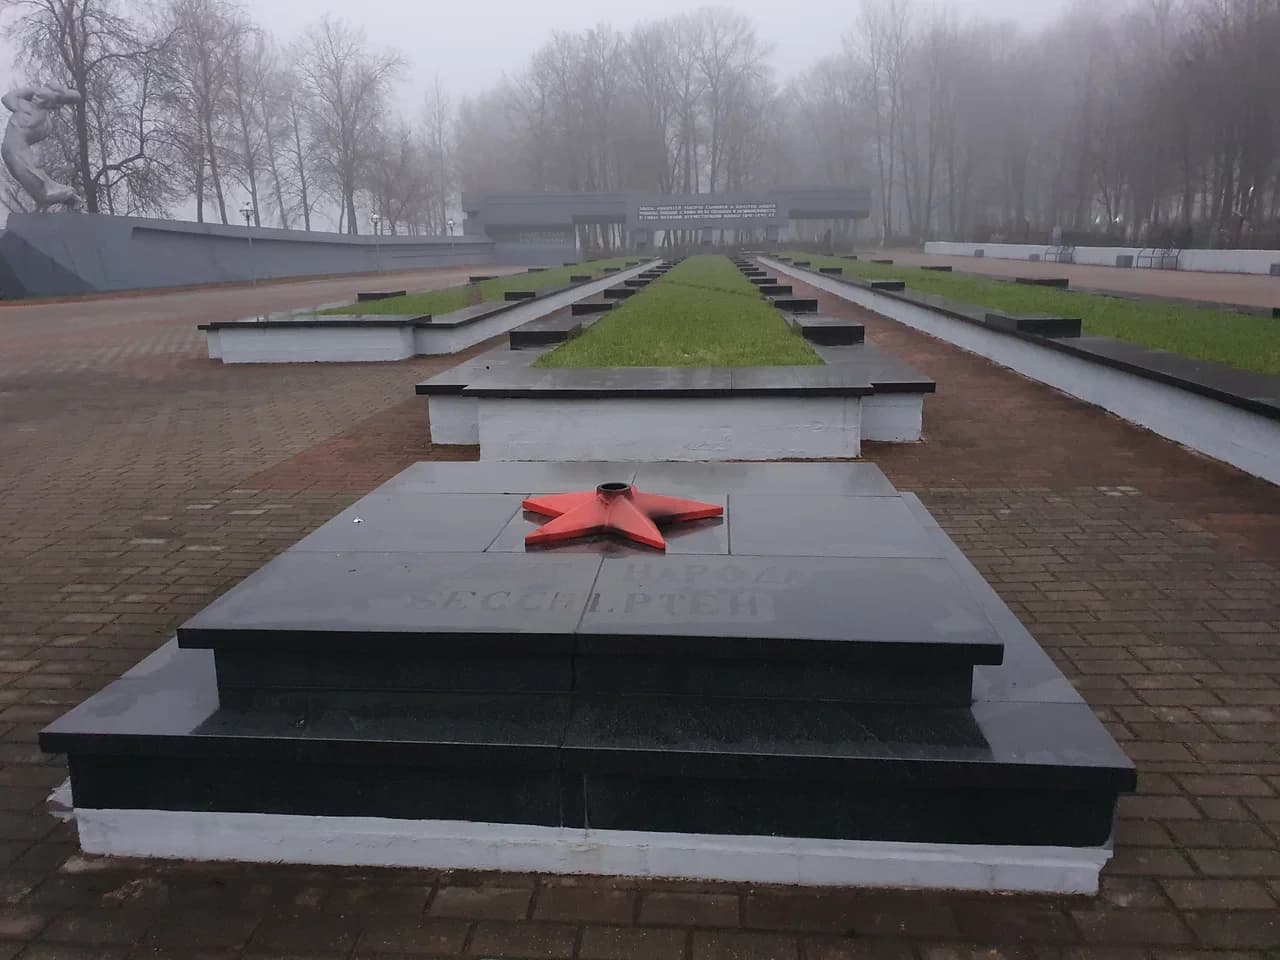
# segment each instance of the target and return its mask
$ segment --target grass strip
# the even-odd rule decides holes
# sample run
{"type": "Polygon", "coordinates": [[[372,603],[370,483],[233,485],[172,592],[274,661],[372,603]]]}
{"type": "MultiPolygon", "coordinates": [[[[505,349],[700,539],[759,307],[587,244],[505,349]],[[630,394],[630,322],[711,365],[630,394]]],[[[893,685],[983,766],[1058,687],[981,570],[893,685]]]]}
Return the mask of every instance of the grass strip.
{"type": "Polygon", "coordinates": [[[902,279],[911,290],[937,295],[954,302],[1018,314],[1042,314],[1081,318],[1083,334],[1104,336],[1196,359],[1213,361],[1244,370],[1266,374],[1280,374],[1280,322],[1266,317],[1152,301],[1140,301],[998,281],[959,272],[947,273],[895,265],[881,265],[802,253],[784,255],[811,260],[813,270],[821,266],[841,266],[845,276],[863,279],[902,279]]]}
{"type": "Polygon", "coordinates": [[[803,338],[788,325],[780,313],[770,305],[725,256],[708,255],[689,258],[636,295],[626,300],[580,336],[538,359],[534,366],[546,368],[653,367],[732,367],[818,364],[822,362],[803,338]]]}
{"type": "MultiPolygon", "coordinates": [[[[614,258],[530,273],[517,273],[471,284],[409,294],[405,296],[342,306],[322,311],[327,315],[430,315],[439,316],[479,302],[502,301],[508,290],[545,290],[570,284],[570,276],[590,274],[593,278],[600,277],[606,267],[623,267],[629,258],[614,258]]],[[[485,268],[480,266],[473,269],[482,274],[485,268]]]]}

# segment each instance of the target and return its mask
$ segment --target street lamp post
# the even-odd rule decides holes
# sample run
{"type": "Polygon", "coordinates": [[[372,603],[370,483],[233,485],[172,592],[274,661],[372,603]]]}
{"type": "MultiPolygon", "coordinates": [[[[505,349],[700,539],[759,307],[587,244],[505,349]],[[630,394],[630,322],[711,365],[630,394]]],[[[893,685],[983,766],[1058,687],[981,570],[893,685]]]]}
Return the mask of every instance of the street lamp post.
{"type": "Polygon", "coordinates": [[[251,272],[252,282],[256,287],[258,280],[257,275],[256,264],[254,260],[251,222],[254,212],[254,207],[250,201],[246,201],[241,208],[240,212],[245,222],[249,248],[249,259],[251,272]]]}
{"type": "Polygon", "coordinates": [[[375,264],[376,272],[381,273],[382,269],[380,254],[380,226],[383,218],[379,214],[373,213],[370,218],[374,229],[375,245],[375,264]]]}

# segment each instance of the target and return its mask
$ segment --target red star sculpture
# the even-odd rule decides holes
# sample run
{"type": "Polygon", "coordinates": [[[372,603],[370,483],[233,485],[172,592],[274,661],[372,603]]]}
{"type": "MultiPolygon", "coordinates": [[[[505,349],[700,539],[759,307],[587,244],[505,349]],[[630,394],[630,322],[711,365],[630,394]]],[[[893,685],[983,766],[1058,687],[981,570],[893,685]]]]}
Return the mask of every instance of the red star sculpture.
{"type": "Polygon", "coordinates": [[[677,498],[639,492],[628,483],[602,483],[595,490],[527,498],[522,502],[525,510],[554,518],[525,537],[526,546],[535,546],[556,543],[575,538],[605,533],[616,533],[626,538],[660,550],[665,550],[666,542],[656,524],[720,517],[725,510],[721,506],[677,498]]]}

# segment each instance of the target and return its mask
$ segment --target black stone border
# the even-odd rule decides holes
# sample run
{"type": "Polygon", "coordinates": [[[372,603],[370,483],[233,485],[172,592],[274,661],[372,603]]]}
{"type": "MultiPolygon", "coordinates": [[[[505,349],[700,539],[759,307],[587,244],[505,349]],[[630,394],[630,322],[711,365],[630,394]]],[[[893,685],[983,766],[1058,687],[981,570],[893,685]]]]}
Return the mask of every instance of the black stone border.
{"type": "MultiPolygon", "coordinates": [[[[1238,370],[1216,362],[1192,359],[1102,336],[1063,336],[1037,332],[1037,328],[1063,329],[1047,321],[1065,318],[1016,317],[982,308],[955,304],[939,297],[884,288],[885,281],[865,281],[852,278],[823,275],[788,264],[792,268],[936,312],[951,318],[1177,388],[1280,422],[1280,377],[1238,370]]],[[[1097,293],[1080,289],[1078,293],[1097,293]]]]}

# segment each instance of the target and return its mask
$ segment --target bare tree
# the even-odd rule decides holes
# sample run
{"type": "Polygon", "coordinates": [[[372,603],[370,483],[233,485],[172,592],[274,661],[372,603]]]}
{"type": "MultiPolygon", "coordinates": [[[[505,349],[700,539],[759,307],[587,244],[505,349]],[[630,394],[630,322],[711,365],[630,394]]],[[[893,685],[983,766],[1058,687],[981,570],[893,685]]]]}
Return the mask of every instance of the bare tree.
{"type": "Polygon", "coordinates": [[[298,76],[308,95],[310,128],[318,158],[340,203],[340,217],[349,233],[359,233],[356,202],[384,113],[390,86],[402,70],[403,62],[395,53],[376,53],[369,49],[363,32],[344,22],[326,17],[305,34],[298,60],[298,76]]]}

